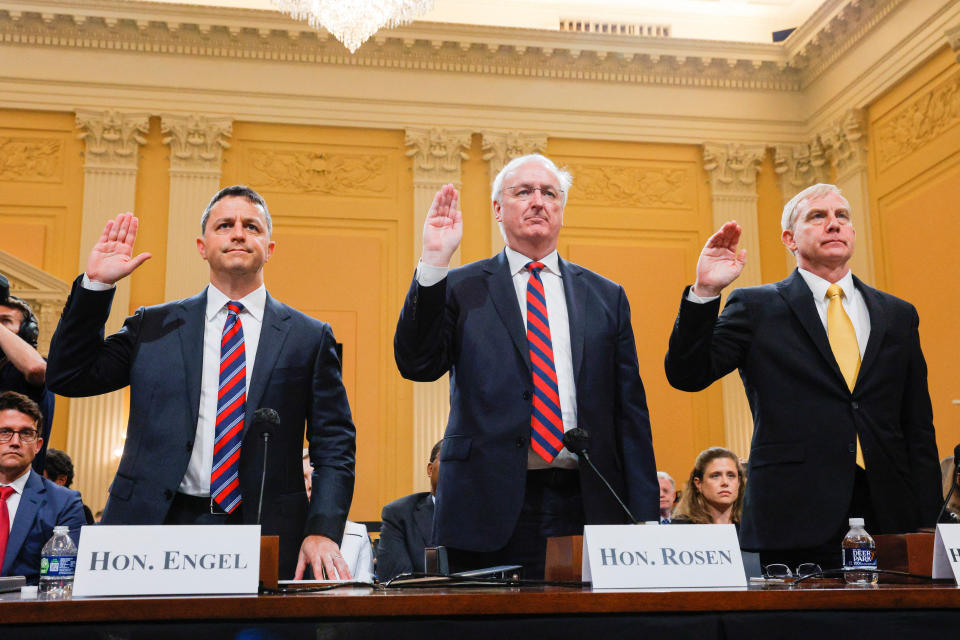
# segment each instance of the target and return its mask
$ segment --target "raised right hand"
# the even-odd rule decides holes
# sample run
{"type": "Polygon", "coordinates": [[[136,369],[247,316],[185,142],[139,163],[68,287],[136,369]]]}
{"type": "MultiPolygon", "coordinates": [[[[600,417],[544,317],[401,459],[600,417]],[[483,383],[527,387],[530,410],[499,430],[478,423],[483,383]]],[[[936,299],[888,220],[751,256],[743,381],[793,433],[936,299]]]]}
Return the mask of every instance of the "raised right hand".
{"type": "Polygon", "coordinates": [[[744,268],[746,260],[746,249],[738,250],[738,243],[743,229],[734,221],[729,221],[710,237],[700,255],[697,265],[697,279],[692,292],[699,297],[711,297],[720,295],[721,291],[738,277],[744,268]]]}
{"type": "Polygon", "coordinates": [[[144,262],[151,257],[151,253],[142,253],[133,257],[133,245],[137,234],[138,220],[131,212],[119,214],[114,220],[108,221],[100,238],[91,251],[87,261],[86,274],[90,280],[107,284],[113,284],[131,273],[144,262]]]}
{"type": "Polygon", "coordinates": [[[459,208],[459,194],[452,184],[446,184],[438,191],[431,206],[424,223],[421,260],[426,264],[439,267],[447,267],[462,238],[462,214],[459,208]]]}

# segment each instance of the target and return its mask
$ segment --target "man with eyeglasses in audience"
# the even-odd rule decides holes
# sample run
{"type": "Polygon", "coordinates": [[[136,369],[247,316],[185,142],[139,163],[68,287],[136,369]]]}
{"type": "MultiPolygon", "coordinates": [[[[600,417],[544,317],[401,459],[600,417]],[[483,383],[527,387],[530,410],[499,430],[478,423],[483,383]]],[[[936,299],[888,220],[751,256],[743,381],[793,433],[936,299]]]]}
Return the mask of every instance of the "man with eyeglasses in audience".
{"type": "Polygon", "coordinates": [[[80,527],[86,523],[79,493],[56,484],[30,468],[33,460],[43,443],[40,433],[42,415],[38,405],[24,394],[8,391],[0,393],[0,576],[25,575],[28,584],[38,584],[42,548],[52,535],[55,526],[68,526],[75,541],[79,539],[80,527]]]}
{"type": "Polygon", "coordinates": [[[434,520],[434,543],[446,547],[451,571],[510,564],[523,564],[526,578],[544,576],[546,538],[582,533],[584,524],[617,524],[627,521],[623,510],[592,470],[580,468],[579,457],[562,447],[563,434],[576,426],[590,432],[589,455],[640,521],[659,518],[658,488],[647,405],[639,372],[629,306],[623,287],[560,257],[557,248],[571,176],[543,155],[535,154],[514,159],[495,177],[491,195],[493,210],[506,242],[506,250],[491,258],[450,270],[449,263],[461,241],[463,229],[457,189],[447,184],[437,194],[425,220],[421,259],[400,316],[395,339],[395,357],[402,376],[415,381],[431,381],[450,373],[450,414],[440,454],[441,463],[434,520]]]}

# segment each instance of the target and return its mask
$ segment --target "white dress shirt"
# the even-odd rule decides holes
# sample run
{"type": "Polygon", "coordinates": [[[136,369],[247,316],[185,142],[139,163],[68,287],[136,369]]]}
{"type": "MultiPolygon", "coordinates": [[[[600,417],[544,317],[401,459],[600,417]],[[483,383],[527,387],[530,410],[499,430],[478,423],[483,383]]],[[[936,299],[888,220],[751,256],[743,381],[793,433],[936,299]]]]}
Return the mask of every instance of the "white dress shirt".
{"type": "MultiPolygon", "coordinates": [[[[868,309],[862,294],[855,286],[853,282],[852,272],[848,271],[846,275],[837,282],[843,291],[842,304],[853,325],[857,339],[861,359],[863,358],[870,334],[871,326],[868,309]]],[[[829,302],[827,295],[827,290],[832,283],[804,269],[798,267],[798,271],[810,290],[819,316],[825,332],[827,332],[827,310],[829,302]]],[[[702,304],[715,300],[720,296],[700,297],[694,294],[691,286],[687,296],[687,301],[702,304]]]]}
{"type": "MultiPolygon", "coordinates": [[[[14,492],[9,496],[6,502],[9,516],[9,527],[8,532],[12,528],[19,503],[26,484],[32,469],[28,466],[27,471],[11,483],[7,484],[0,483],[0,487],[5,486],[10,486],[14,488],[14,492]]],[[[2,563],[3,558],[0,558],[0,563],[2,563]]]]}
{"type": "MultiPolygon", "coordinates": [[[[540,273],[544,288],[557,378],[564,432],[577,427],[577,401],[573,370],[570,329],[562,278],[559,268],[559,257],[556,250],[539,261],[546,266],[540,273]]],[[[530,273],[525,267],[531,259],[507,247],[505,252],[525,328],[526,324],[526,291],[530,273]]],[[[577,456],[564,448],[549,465],[531,447],[528,451],[528,469],[541,469],[553,467],[577,469],[577,456]]],[[[431,266],[421,262],[417,270],[416,279],[421,286],[430,286],[439,282],[447,275],[448,268],[431,266]]]]}
{"type": "MultiPolygon", "coordinates": [[[[205,497],[210,495],[210,478],[212,466],[219,379],[220,344],[223,329],[228,315],[226,305],[230,300],[226,295],[211,284],[207,289],[207,295],[202,362],[200,403],[194,445],[187,471],[180,485],[180,492],[190,495],[205,497]]],[[[260,287],[238,301],[245,307],[239,314],[245,343],[246,379],[248,391],[252,377],[261,330],[266,297],[265,285],[260,287]]]]}

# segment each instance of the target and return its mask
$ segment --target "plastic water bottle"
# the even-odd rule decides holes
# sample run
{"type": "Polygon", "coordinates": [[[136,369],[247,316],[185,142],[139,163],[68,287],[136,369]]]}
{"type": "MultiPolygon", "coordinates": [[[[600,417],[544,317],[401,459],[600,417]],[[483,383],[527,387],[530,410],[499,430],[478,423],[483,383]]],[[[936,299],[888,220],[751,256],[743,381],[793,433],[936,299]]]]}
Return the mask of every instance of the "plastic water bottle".
{"type": "Polygon", "coordinates": [[[863,518],[849,518],[850,530],[843,539],[842,544],[844,579],[847,584],[864,585],[876,584],[879,576],[874,571],[878,568],[875,541],[865,530],[863,518]]]}
{"type": "Polygon", "coordinates": [[[53,535],[43,548],[41,552],[41,561],[39,585],[40,598],[53,599],[66,598],[71,597],[78,550],[69,534],[69,526],[55,526],[53,535]]]}

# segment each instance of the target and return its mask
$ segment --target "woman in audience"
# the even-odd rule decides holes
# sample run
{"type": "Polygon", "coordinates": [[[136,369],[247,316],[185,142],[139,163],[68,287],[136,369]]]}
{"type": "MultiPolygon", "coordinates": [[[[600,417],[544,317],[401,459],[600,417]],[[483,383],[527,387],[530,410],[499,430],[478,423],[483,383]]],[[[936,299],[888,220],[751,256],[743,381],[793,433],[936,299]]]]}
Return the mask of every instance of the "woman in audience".
{"type": "Polygon", "coordinates": [[[720,447],[711,447],[701,452],[698,456],[678,506],[674,510],[670,522],[678,524],[734,524],[739,526],[742,509],[745,474],[737,456],[730,450],[720,447]]]}

